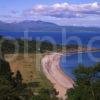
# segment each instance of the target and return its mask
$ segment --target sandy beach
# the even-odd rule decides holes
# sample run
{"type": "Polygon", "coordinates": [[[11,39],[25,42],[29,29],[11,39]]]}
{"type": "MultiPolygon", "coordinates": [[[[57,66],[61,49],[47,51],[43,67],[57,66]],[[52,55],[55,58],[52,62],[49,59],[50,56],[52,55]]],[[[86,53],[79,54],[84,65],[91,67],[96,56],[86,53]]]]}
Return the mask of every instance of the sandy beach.
{"type": "Polygon", "coordinates": [[[60,59],[62,55],[63,54],[57,53],[50,53],[52,54],[45,55],[42,60],[41,63],[42,63],[43,71],[46,76],[51,82],[54,86],[54,87],[59,93],[58,97],[63,98],[63,100],[65,100],[66,97],[65,96],[67,90],[71,88],[73,88],[74,81],[68,76],[64,74],[65,73],[61,70],[60,63],[60,59]]]}

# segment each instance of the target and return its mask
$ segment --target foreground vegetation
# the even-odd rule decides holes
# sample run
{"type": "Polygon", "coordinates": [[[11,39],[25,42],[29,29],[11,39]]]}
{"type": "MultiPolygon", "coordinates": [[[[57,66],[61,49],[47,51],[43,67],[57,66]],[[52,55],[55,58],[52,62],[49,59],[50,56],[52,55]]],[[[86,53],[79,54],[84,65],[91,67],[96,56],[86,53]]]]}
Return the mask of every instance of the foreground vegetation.
{"type": "MultiPolygon", "coordinates": [[[[20,72],[21,71],[17,71],[13,77],[13,75],[12,71],[11,71],[9,63],[4,60],[1,60],[0,58],[0,100],[48,100],[49,97],[49,100],[58,100],[57,95],[59,94],[52,86],[50,89],[50,83],[47,87],[46,85],[39,87],[37,93],[35,90],[37,86],[38,85],[33,83],[35,85],[31,85],[34,87],[30,87],[30,85],[26,83],[23,83],[23,78],[20,72]]],[[[99,100],[100,98],[99,91],[100,93],[100,62],[92,67],[86,67],[81,65],[75,69],[74,74],[76,79],[75,80],[75,84],[74,89],[70,89],[67,93],[68,97],[68,100],[99,100]]],[[[46,80],[45,76],[44,79],[42,77],[41,83],[43,84],[45,84],[46,80]],[[45,80],[44,83],[43,82],[43,80],[45,80]]],[[[39,82],[39,78],[38,80],[36,82],[34,83],[39,82]]]]}
{"type": "Polygon", "coordinates": [[[77,68],[75,69],[74,74],[76,78],[76,80],[75,84],[74,89],[70,89],[67,94],[68,94],[69,99],[67,100],[100,100],[100,63],[99,63],[91,67],[86,68],[88,67],[86,67],[81,65],[77,68]]]}
{"type": "Polygon", "coordinates": [[[31,83],[32,86],[29,85],[29,83],[24,83],[22,82],[23,78],[19,70],[18,70],[14,76],[13,75],[12,71],[11,71],[9,63],[4,60],[0,59],[0,100],[48,100],[48,98],[50,98],[49,100],[57,100],[56,94],[57,96],[58,94],[54,88],[52,87],[53,88],[49,88],[49,84],[47,89],[47,85],[45,88],[41,88],[44,86],[41,86],[41,87],[37,85],[37,82],[35,82],[31,83]],[[37,92],[33,91],[37,86],[40,87],[37,92]]]}

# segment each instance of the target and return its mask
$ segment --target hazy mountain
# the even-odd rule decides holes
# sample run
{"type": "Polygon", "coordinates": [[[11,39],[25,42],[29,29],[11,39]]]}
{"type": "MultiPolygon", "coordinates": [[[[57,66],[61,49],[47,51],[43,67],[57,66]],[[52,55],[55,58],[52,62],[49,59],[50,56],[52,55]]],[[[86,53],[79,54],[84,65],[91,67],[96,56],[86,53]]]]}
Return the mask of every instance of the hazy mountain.
{"type": "Polygon", "coordinates": [[[23,31],[29,30],[30,31],[58,31],[62,28],[61,27],[55,24],[47,22],[37,21],[26,21],[28,20],[22,22],[16,23],[9,23],[1,22],[0,20],[0,31],[10,31],[14,32],[23,31]]]}
{"type": "Polygon", "coordinates": [[[69,26],[60,26],[49,22],[37,21],[30,21],[26,20],[18,23],[14,22],[16,23],[7,23],[0,21],[0,32],[13,32],[26,31],[26,30],[31,31],[61,31],[63,27],[67,30],[66,31],[70,32],[75,31],[75,32],[80,31],[99,31],[100,33],[100,28],[92,27],[83,27],[69,26]]]}

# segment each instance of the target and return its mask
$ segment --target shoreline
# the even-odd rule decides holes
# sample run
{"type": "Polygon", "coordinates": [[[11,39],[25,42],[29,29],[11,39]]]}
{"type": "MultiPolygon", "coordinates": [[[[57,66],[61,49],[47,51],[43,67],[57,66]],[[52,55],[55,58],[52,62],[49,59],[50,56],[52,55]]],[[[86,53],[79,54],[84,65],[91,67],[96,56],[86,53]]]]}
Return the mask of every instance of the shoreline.
{"type": "Polygon", "coordinates": [[[60,98],[64,98],[62,99],[65,100],[66,96],[65,95],[68,89],[73,88],[74,82],[72,79],[73,78],[71,78],[64,73],[61,69],[60,62],[61,56],[64,54],[58,53],[50,53],[52,54],[45,55],[42,60],[41,62],[42,64],[43,72],[45,75],[51,82],[54,86],[54,88],[58,91],[56,92],[60,92],[59,93],[58,97],[60,98]]]}
{"type": "Polygon", "coordinates": [[[100,52],[100,49],[95,49],[97,48],[92,49],[90,48],[86,49],[87,48],[79,50],[74,50],[69,52],[65,52],[61,53],[63,52],[55,53],[57,52],[51,53],[50,52],[45,54],[42,59],[41,62],[43,70],[44,75],[48,78],[53,85],[54,87],[59,93],[58,97],[61,98],[63,98],[63,100],[66,100],[64,99],[68,97],[64,95],[66,94],[68,89],[73,88],[74,83],[75,84],[73,79],[64,73],[61,68],[60,64],[60,60],[62,56],[62,55],[66,54],[69,55],[81,53],[92,52],[100,52]]]}

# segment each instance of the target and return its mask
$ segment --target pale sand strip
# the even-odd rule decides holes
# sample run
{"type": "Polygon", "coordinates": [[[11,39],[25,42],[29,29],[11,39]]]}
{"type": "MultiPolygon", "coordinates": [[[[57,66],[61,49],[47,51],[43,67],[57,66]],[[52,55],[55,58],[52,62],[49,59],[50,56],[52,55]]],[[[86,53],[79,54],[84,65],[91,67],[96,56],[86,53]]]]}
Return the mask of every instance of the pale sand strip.
{"type": "Polygon", "coordinates": [[[44,56],[41,62],[43,67],[43,71],[46,76],[51,82],[54,86],[54,87],[58,92],[59,90],[59,95],[57,95],[61,98],[63,98],[63,100],[65,99],[65,95],[67,90],[71,88],[73,88],[74,81],[69,77],[67,75],[66,76],[62,70],[61,70],[60,66],[59,62],[60,64],[60,59],[62,55],[63,54],[57,53],[54,53],[44,56]]]}

